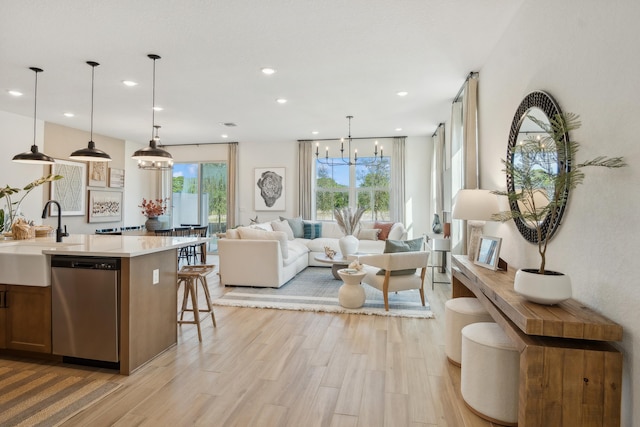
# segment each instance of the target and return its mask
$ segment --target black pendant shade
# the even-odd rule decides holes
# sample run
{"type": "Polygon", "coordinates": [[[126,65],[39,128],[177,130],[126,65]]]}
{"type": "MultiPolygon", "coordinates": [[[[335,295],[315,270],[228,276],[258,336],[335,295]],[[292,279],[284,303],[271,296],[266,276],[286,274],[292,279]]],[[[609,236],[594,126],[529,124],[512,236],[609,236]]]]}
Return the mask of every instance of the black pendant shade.
{"type": "Polygon", "coordinates": [[[148,57],[153,60],[153,84],[152,107],[152,138],[150,141],[148,146],[138,150],[133,154],[132,159],[137,160],[139,168],[155,170],[160,169],[167,169],[171,168],[173,163],[171,154],[167,151],[157,146],[159,139],[157,134],[157,130],[160,126],[155,126],[155,63],[157,59],[161,59],[159,55],[149,54],[148,57]]]}
{"type": "Polygon", "coordinates": [[[30,67],[31,70],[35,72],[34,108],[34,121],[33,142],[30,151],[15,155],[12,160],[19,163],[36,164],[52,164],[56,161],[51,157],[43,153],[39,152],[38,147],[36,144],[37,111],[37,89],[38,73],[43,71],[42,69],[34,67],[30,67]]]}
{"type": "Polygon", "coordinates": [[[92,68],[91,97],[91,123],[90,140],[87,147],[74,151],[70,156],[71,159],[85,161],[112,161],[111,157],[105,152],[96,148],[93,139],[93,121],[94,99],[94,81],[95,67],[101,64],[92,61],[86,61],[92,68]]]}

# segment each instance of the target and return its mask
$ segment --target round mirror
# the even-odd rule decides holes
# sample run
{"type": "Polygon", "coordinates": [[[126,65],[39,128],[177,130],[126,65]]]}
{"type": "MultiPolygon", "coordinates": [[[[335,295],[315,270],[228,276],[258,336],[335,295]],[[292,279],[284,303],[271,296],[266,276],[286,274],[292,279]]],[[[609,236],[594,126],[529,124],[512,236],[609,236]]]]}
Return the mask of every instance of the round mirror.
{"type": "MultiPolygon", "coordinates": [[[[509,135],[507,159],[514,164],[523,161],[518,152],[518,146],[525,141],[544,139],[548,135],[539,124],[549,125],[549,119],[554,118],[561,113],[559,108],[551,96],[541,91],[535,91],[526,96],[517,109],[513,119],[509,135]]],[[[530,242],[535,243],[546,238],[546,236],[552,237],[560,224],[565,206],[561,205],[556,210],[555,214],[548,213],[545,217],[540,219],[542,236],[538,236],[535,225],[527,222],[519,217],[514,220],[519,231],[524,238],[530,242]]],[[[570,166],[568,159],[562,158],[555,147],[547,147],[547,161],[551,170],[557,172],[564,170],[568,171],[570,166]]],[[[539,189],[534,192],[532,204],[538,208],[542,208],[548,204],[547,194],[553,194],[554,190],[553,183],[541,185],[539,189]]],[[[507,172],[507,191],[514,194],[520,190],[517,178],[507,172]]],[[[522,212],[526,209],[522,202],[510,201],[510,210],[522,212]]],[[[565,133],[563,143],[569,143],[568,134],[565,133]]],[[[568,194],[568,188],[564,194],[565,200],[568,194]]],[[[567,152],[565,149],[560,152],[567,152]]]]}

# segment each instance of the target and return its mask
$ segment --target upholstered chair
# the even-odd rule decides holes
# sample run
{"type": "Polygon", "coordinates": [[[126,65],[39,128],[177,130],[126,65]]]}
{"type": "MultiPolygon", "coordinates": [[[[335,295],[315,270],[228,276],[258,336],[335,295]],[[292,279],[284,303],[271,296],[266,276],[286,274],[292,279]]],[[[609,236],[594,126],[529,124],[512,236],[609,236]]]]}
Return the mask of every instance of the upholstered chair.
{"type": "Polygon", "coordinates": [[[388,293],[414,289],[418,289],[420,293],[422,305],[425,306],[424,290],[423,286],[428,262],[429,252],[420,251],[418,252],[409,252],[389,253],[370,255],[364,255],[359,257],[359,261],[362,265],[367,275],[363,278],[362,282],[383,292],[385,307],[385,311],[389,310],[388,293]]]}

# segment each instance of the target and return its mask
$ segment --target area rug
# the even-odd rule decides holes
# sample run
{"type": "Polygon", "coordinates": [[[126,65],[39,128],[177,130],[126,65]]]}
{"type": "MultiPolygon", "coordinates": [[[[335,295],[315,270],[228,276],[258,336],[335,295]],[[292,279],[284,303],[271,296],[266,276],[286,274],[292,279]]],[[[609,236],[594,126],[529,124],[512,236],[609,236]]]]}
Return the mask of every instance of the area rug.
{"type": "Polygon", "coordinates": [[[0,426],[57,426],[89,406],[117,389],[121,384],[97,379],[89,379],[78,376],[7,367],[0,367],[0,426]]]}
{"type": "Polygon", "coordinates": [[[308,267],[291,280],[279,288],[234,287],[223,296],[213,301],[215,305],[224,306],[281,309],[288,310],[359,314],[402,317],[427,318],[433,318],[433,314],[427,301],[425,301],[426,307],[421,305],[419,290],[410,290],[389,294],[389,312],[385,311],[382,292],[367,285],[363,285],[366,296],[364,307],[357,309],[349,309],[341,307],[338,301],[338,294],[342,281],[333,278],[330,268],[314,267],[308,267]]]}

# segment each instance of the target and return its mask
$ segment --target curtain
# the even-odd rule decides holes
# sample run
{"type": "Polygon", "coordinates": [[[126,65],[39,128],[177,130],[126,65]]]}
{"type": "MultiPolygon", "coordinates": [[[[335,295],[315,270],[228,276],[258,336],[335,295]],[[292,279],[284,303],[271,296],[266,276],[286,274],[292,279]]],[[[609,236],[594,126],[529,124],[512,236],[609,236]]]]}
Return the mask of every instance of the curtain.
{"type": "Polygon", "coordinates": [[[434,184],[433,188],[434,190],[433,199],[435,203],[434,213],[439,215],[443,221],[442,212],[444,209],[444,161],[445,139],[445,129],[443,124],[440,124],[432,137],[433,143],[434,155],[434,184]]]}
{"type": "Polygon", "coordinates": [[[392,142],[391,177],[390,212],[390,220],[400,222],[406,225],[405,190],[405,137],[394,137],[392,142]]]}
{"type": "Polygon", "coordinates": [[[471,73],[465,84],[462,109],[463,109],[463,148],[464,170],[464,183],[463,188],[472,189],[479,188],[478,175],[478,156],[477,152],[478,148],[477,131],[477,99],[478,77],[478,73],[471,73]]]}
{"type": "Polygon", "coordinates": [[[313,204],[315,200],[313,193],[314,172],[313,169],[314,162],[313,161],[314,154],[312,141],[300,141],[298,153],[299,175],[299,180],[298,213],[305,219],[314,219],[314,211],[313,204]]]}
{"type": "Polygon", "coordinates": [[[227,173],[228,184],[227,195],[227,230],[236,227],[237,209],[237,185],[238,163],[238,145],[237,141],[232,143],[228,144],[227,173]]]}

